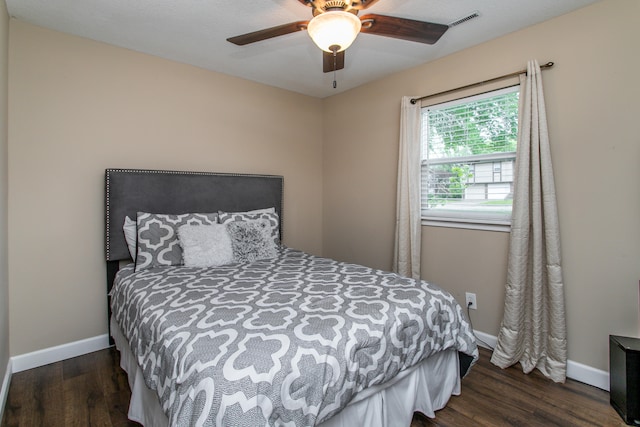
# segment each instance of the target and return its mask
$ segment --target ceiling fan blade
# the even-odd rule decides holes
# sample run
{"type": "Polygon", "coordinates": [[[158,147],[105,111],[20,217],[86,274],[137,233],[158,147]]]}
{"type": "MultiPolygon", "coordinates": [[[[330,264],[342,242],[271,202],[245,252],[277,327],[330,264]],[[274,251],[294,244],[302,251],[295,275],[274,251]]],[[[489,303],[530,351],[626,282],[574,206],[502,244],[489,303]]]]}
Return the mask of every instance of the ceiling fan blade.
{"type": "Polygon", "coordinates": [[[298,21],[253,32],[233,37],[226,39],[230,42],[240,46],[280,36],[292,33],[299,31],[306,30],[308,21],[298,21]]]}
{"type": "MultiPolygon", "coordinates": [[[[347,11],[356,10],[362,10],[366,9],[379,1],[380,0],[342,0],[345,4],[345,8],[343,10],[347,11]]],[[[325,9],[329,0],[297,0],[301,3],[306,6],[312,7],[316,12],[314,12],[314,17],[316,13],[322,13],[325,9]]],[[[336,3],[334,0],[332,3],[336,3]]]]}
{"type": "Polygon", "coordinates": [[[334,72],[334,67],[336,71],[344,68],[345,51],[337,52],[335,59],[335,67],[334,66],[334,57],[332,52],[322,51],[323,57],[323,73],[334,72]]]}
{"type": "Polygon", "coordinates": [[[427,44],[435,44],[450,26],[447,25],[427,22],[395,17],[371,14],[360,17],[362,24],[361,32],[378,35],[427,44]]]}

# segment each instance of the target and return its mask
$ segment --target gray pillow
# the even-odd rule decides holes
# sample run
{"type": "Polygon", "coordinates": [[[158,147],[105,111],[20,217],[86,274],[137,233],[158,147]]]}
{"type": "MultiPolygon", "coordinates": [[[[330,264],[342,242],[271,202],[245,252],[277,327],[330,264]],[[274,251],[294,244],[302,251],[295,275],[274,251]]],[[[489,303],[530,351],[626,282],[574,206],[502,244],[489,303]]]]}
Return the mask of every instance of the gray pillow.
{"type": "Polygon", "coordinates": [[[226,224],[227,229],[231,240],[234,262],[250,262],[261,259],[275,258],[278,254],[278,250],[272,235],[272,226],[268,219],[260,219],[249,221],[232,221],[226,224]]]}
{"type": "Polygon", "coordinates": [[[251,222],[261,220],[267,220],[271,227],[271,236],[277,248],[280,246],[280,230],[279,217],[274,208],[269,208],[267,209],[262,209],[253,211],[241,212],[228,212],[218,211],[219,216],[218,220],[220,224],[228,224],[235,221],[251,222]]]}
{"type": "Polygon", "coordinates": [[[181,247],[183,251],[183,259],[185,267],[215,267],[220,266],[234,262],[232,246],[232,241],[225,225],[219,224],[211,225],[183,225],[178,228],[178,235],[181,247]]]}
{"type": "Polygon", "coordinates": [[[183,265],[183,252],[178,240],[177,229],[183,225],[209,225],[217,223],[217,213],[194,213],[175,215],[138,212],[137,217],[137,236],[136,271],[144,269],[164,266],[183,265]]]}

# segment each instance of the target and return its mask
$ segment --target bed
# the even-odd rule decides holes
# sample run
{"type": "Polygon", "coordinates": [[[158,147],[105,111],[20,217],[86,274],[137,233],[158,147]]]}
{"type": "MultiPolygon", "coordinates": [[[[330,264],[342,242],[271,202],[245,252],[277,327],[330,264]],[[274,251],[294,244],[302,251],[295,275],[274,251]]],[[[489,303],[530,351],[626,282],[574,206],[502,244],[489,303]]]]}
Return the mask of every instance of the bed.
{"type": "MultiPolygon", "coordinates": [[[[438,287],[383,271],[324,258],[280,245],[284,228],[283,203],[284,181],[282,176],[120,169],[107,169],[105,175],[105,245],[110,335],[121,354],[121,366],[127,373],[132,394],[128,417],[146,426],[191,425],[374,426],[409,426],[415,410],[432,417],[460,390],[461,379],[478,357],[475,339],[463,311],[452,296],[438,287]],[[202,234],[205,230],[231,240],[221,246],[209,247],[206,260],[217,258],[213,266],[202,260],[202,234]]],[[[222,240],[209,234],[206,242],[222,240]]]]}

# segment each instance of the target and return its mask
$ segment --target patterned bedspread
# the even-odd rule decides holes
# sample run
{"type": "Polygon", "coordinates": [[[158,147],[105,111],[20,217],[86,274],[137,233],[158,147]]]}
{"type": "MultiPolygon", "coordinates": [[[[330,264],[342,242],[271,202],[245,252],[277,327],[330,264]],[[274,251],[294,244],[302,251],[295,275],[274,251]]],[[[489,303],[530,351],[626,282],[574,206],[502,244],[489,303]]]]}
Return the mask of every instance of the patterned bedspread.
{"type": "Polygon", "coordinates": [[[172,426],[274,425],[309,426],[322,422],[341,410],[360,391],[369,386],[383,383],[432,354],[450,347],[478,358],[475,341],[463,311],[450,294],[425,282],[419,282],[390,273],[313,256],[293,249],[283,249],[277,258],[208,269],[177,267],[155,268],[134,273],[132,265],[119,270],[112,292],[113,313],[143,371],[146,386],[156,391],[172,426]]]}

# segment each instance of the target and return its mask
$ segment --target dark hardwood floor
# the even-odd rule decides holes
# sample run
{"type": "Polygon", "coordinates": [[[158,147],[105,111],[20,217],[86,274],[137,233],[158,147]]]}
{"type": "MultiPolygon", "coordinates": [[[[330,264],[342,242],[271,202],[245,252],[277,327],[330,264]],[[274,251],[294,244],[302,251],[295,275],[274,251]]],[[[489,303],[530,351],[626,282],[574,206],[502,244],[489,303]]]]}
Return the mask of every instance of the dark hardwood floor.
{"type": "Polygon", "coordinates": [[[2,426],[133,426],[140,425],[127,420],[128,401],[130,394],[126,373],[119,368],[119,352],[112,348],[13,374],[2,421],[2,426]]]}
{"type": "Polygon", "coordinates": [[[490,363],[491,354],[487,349],[480,348],[480,362],[474,366],[468,376],[462,380],[462,395],[452,397],[445,408],[437,412],[435,419],[429,419],[419,414],[415,414],[411,427],[436,426],[563,426],[622,426],[626,425],[609,403],[609,392],[572,380],[567,380],[565,384],[557,384],[547,379],[537,370],[528,375],[523,374],[519,365],[503,370],[490,363]]]}
{"type": "MultiPolygon", "coordinates": [[[[625,426],[621,419],[609,404],[609,396],[607,392],[569,379],[566,384],[556,384],[547,380],[538,372],[526,376],[517,368],[502,370],[489,363],[490,353],[481,348],[481,359],[462,383],[462,394],[451,398],[446,408],[437,412],[435,420],[416,413],[410,427],[446,426],[625,426]]],[[[126,418],[130,393],[125,373],[119,367],[119,354],[112,348],[15,374],[12,379],[1,426],[138,426],[126,418]]]]}

